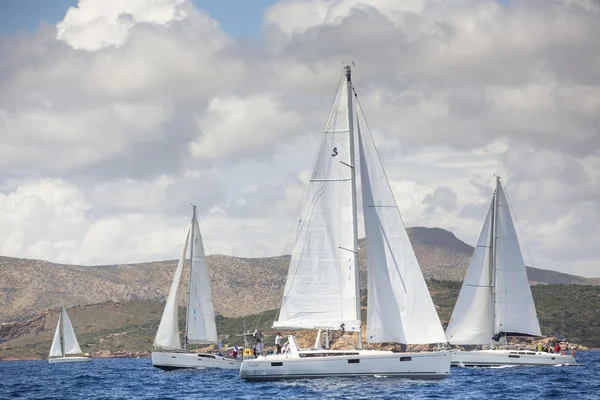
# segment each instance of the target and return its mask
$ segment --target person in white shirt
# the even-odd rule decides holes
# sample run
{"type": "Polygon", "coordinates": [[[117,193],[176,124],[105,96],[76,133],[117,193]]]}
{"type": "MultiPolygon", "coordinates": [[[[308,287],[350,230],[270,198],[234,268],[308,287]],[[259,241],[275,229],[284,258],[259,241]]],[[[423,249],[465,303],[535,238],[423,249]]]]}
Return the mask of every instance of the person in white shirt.
{"type": "Polygon", "coordinates": [[[275,343],[277,350],[277,354],[281,354],[282,347],[281,345],[281,341],[283,338],[283,336],[278,332],[276,337],[275,339],[275,343]]]}

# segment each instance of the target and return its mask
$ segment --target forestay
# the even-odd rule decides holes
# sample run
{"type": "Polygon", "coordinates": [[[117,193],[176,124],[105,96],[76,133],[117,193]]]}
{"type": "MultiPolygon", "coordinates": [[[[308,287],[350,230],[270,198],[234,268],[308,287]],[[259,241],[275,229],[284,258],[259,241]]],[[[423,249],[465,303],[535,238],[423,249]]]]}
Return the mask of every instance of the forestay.
{"type": "Polygon", "coordinates": [[[61,319],[61,315],[59,313],[59,317],[52,344],[49,355],[49,357],[62,357],[63,355],[61,347],[60,336],[61,319]]]}
{"type": "Polygon", "coordinates": [[[217,333],[215,321],[215,316],[212,293],[207,264],[198,222],[195,215],[192,222],[193,236],[193,242],[191,243],[192,257],[190,267],[190,273],[189,292],[187,316],[187,343],[192,344],[196,344],[213,343],[217,341],[217,333]]]}
{"type": "Polygon", "coordinates": [[[411,244],[394,197],[363,115],[359,108],[358,113],[358,128],[362,197],[366,234],[368,281],[367,339],[369,343],[394,342],[409,344],[446,343],[446,338],[434,305],[411,244]]]}
{"type": "Polygon", "coordinates": [[[63,306],[62,311],[63,330],[64,348],[64,355],[78,354],[82,353],[73,329],[73,327],[65,308],[63,306]]]}
{"type": "Polygon", "coordinates": [[[165,349],[181,349],[179,333],[178,314],[178,305],[180,282],[187,252],[191,227],[187,234],[185,244],[179,261],[175,273],[162,316],[154,341],[154,347],[165,349]]]}
{"type": "Polygon", "coordinates": [[[495,311],[495,333],[504,332],[510,335],[520,334],[525,335],[541,336],[541,333],[534,302],[531,292],[524,262],[512,218],[508,201],[501,183],[498,180],[497,191],[496,244],[495,311]]]}
{"type": "Polygon", "coordinates": [[[446,331],[446,335],[449,343],[457,345],[480,345],[489,344],[494,332],[492,324],[493,306],[491,253],[492,227],[492,220],[494,205],[493,199],[476,246],[465,278],[446,331]]]}
{"type": "Polygon", "coordinates": [[[343,74],[327,121],[318,154],[305,196],[302,217],[293,249],[280,312],[278,320],[274,324],[274,328],[305,329],[329,328],[337,330],[343,324],[346,331],[358,331],[360,327],[360,318],[357,306],[357,288],[355,274],[354,229],[352,202],[352,173],[348,111],[348,94],[346,78],[343,74]]]}

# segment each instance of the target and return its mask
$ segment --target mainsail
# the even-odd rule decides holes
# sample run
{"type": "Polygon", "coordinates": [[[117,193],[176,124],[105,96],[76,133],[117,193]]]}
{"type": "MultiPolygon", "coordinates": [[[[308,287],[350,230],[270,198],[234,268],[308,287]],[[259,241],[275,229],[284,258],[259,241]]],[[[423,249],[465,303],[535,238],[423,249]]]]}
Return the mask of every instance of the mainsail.
{"type": "Polygon", "coordinates": [[[492,221],[494,206],[494,201],[492,201],[466,275],[446,331],[446,335],[450,344],[463,345],[482,345],[489,344],[494,332],[492,324],[493,307],[492,274],[492,221]]]}
{"type": "Polygon", "coordinates": [[[64,354],[67,355],[78,354],[82,353],[73,329],[73,327],[65,308],[63,306],[62,311],[63,332],[64,346],[64,354]]]}
{"type": "Polygon", "coordinates": [[[183,250],[177,266],[170,290],[155,338],[153,347],[165,349],[181,349],[179,334],[178,304],[180,283],[188,247],[188,243],[191,227],[188,232],[183,250]]]}
{"type": "Polygon", "coordinates": [[[215,315],[210,280],[200,231],[194,208],[194,216],[192,222],[190,273],[187,315],[187,343],[194,344],[213,343],[217,341],[217,334],[215,320],[215,315]]]}
{"type": "Polygon", "coordinates": [[[62,351],[60,338],[61,322],[61,316],[59,313],[59,317],[56,329],[54,335],[52,345],[50,350],[49,357],[62,357],[63,355],[62,351]]]}
{"type": "Polygon", "coordinates": [[[355,254],[355,216],[353,212],[353,159],[348,105],[349,101],[349,76],[343,74],[324,131],[316,160],[305,196],[302,218],[292,253],[279,317],[273,326],[277,328],[298,329],[343,329],[357,332],[360,328],[360,310],[358,306],[358,287],[355,254]]]}
{"type": "Polygon", "coordinates": [[[449,323],[446,333],[449,343],[460,345],[479,345],[490,344],[495,335],[520,336],[541,336],[539,324],[525,266],[510,211],[510,207],[503,187],[498,177],[496,190],[481,233],[449,323]]]}
{"type": "Polygon", "coordinates": [[[392,342],[411,344],[442,343],[446,340],[439,318],[412,247],[393,194],[373,141],[360,108],[358,108],[358,130],[362,196],[366,235],[368,278],[367,339],[370,343],[392,342]]]}

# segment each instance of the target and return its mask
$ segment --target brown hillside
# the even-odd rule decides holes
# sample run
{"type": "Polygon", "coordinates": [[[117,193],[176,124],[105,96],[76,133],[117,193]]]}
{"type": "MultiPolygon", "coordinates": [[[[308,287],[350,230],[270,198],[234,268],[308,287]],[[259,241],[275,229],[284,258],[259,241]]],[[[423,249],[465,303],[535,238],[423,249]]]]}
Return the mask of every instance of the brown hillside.
{"type": "MultiPolygon", "coordinates": [[[[123,265],[97,266],[78,266],[57,264],[45,261],[0,257],[0,321],[8,321],[30,317],[45,310],[58,308],[62,302],[67,307],[99,303],[106,301],[143,300],[165,300],[177,261],[165,261],[123,265]]],[[[220,255],[212,255],[207,257],[217,313],[232,317],[253,314],[261,310],[278,308],[289,261],[289,256],[247,259],[220,255]]],[[[460,281],[464,276],[473,248],[455,237],[452,233],[438,228],[408,228],[409,235],[425,277],[441,280],[460,281]]],[[[528,272],[531,282],[559,284],[598,284],[598,281],[551,271],[530,268],[528,272]]],[[[363,284],[366,276],[364,242],[360,240],[361,280],[363,284]]]]}

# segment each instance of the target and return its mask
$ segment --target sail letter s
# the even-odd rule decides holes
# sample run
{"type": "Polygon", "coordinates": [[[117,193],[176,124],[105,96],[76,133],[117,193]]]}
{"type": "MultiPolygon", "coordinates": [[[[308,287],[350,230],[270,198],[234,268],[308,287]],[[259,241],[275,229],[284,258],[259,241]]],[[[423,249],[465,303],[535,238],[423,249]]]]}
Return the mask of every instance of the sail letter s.
{"type": "Polygon", "coordinates": [[[332,151],[334,152],[330,155],[333,157],[337,156],[338,154],[338,152],[337,147],[334,147],[332,151]]]}

